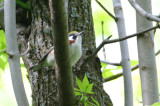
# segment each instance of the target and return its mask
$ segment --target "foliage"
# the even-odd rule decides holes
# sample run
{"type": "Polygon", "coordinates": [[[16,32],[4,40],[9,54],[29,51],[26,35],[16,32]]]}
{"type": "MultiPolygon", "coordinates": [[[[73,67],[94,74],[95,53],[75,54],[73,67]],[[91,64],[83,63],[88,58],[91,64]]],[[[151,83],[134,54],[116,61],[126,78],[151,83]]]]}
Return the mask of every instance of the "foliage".
{"type": "Polygon", "coordinates": [[[158,103],[155,103],[151,106],[160,106],[160,102],[156,102],[158,103]]]}
{"type": "Polygon", "coordinates": [[[6,44],[5,35],[3,30],[0,30],[0,39],[1,37],[0,42],[0,59],[1,64],[0,65],[0,69],[4,70],[5,67],[8,61],[7,56],[8,55],[3,52],[5,51],[1,51],[2,50],[6,49],[6,44]]]}
{"type": "Polygon", "coordinates": [[[94,106],[100,106],[98,102],[92,97],[91,96],[91,101],[92,99],[93,103],[89,101],[89,99],[88,95],[92,95],[95,93],[93,92],[92,91],[93,84],[94,83],[90,84],[88,79],[86,75],[85,75],[83,79],[83,82],[79,79],[76,77],[76,82],[79,88],[74,88],[75,90],[75,94],[76,96],[80,96],[79,100],[77,101],[83,103],[84,103],[85,106],[89,105],[94,106]]]}
{"type": "Polygon", "coordinates": [[[31,10],[30,3],[29,1],[27,4],[26,4],[20,0],[16,0],[16,3],[22,7],[28,10],[31,10]]]}
{"type": "MultiPolygon", "coordinates": [[[[112,71],[115,70],[113,71],[118,70],[122,69],[122,67],[120,66],[116,66],[112,68],[108,68],[108,66],[107,68],[108,64],[104,63],[101,62],[102,70],[102,74],[103,78],[105,78],[110,77],[114,75],[112,71]]],[[[134,60],[131,60],[131,66],[133,66],[139,63],[137,62],[139,61],[134,60]]]]}
{"type": "Polygon", "coordinates": [[[131,66],[137,65],[138,63],[139,62],[135,60],[131,60],[131,66]]]}
{"type": "Polygon", "coordinates": [[[0,0],[0,7],[1,7],[5,6],[1,4],[2,0],[0,0]]]}
{"type": "MultiPolygon", "coordinates": [[[[113,27],[114,20],[98,5],[95,1],[96,0],[93,0],[92,3],[92,7],[93,7],[95,8],[92,8],[93,14],[94,27],[95,31],[95,35],[97,36],[101,35],[102,31],[102,26],[101,24],[103,20],[104,23],[104,30],[105,28],[104,34],[106,35],[110,35],[112,32],[112,30],[111,30],[113,27]]],[[[112,1],[100,0],[101,3],[105,6],[106,6],[107,9],[113,13],[113,10],[112,1]]]]}

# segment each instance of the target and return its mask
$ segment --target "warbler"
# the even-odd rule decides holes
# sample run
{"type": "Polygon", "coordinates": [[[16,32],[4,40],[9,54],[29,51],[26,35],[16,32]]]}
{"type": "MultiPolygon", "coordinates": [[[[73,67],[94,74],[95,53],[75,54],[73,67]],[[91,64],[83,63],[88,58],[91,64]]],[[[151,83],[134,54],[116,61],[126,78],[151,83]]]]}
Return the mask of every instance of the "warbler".
{"type": "MultiPolygon", "coordinates": [[[[68,34],[69,46],[69,54],[71,62],[71,66],[75,65],[80,58],[82,54],[82,37],[81,35],[85,32],[83,31],[79,32],[75,31],[73,31],[68,34]]],[[[42,58],[37,65],[34,65],[28,69],[31,70],[36,71],[42,68],[43,67],[49,66],[53,66],[54,68],[55,64],[55,58],[54,51],[54,47],[52,47],[42,58]]]]}

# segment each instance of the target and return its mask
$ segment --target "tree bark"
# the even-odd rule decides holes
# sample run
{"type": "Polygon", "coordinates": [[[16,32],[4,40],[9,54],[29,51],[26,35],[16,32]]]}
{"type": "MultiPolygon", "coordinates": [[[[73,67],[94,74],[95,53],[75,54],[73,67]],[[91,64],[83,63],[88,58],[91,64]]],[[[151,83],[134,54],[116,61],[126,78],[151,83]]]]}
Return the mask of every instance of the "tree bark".
{"type": "MultiPolygon", "coordinates": [[[[139,62],[139,67],[141,80],[142,92],[143,102],[143,106],[149,105],[153,105],[152,104],[159,101],[158,81],[157,77],[157,73],[155,57],[154,52],[155,54],[154,47],[154,40],[153,31],[152,31],[145,33],[145,36],[141,37],[137,37],[138,52],[139,62]]],[[[136,13],[137,23],[137,32],[138,32],[146,28],[151,28],[152,26],[152,22],[139,15],[140,14],[136,13]]],[[[136,0],[146,11],[151,12],[151,1],[140,0],[136,0]]]]}
{"type": "Polygon", "coordinates": [[[16,7],[16,1],[14,0],[6,0],[4,1],[5,7],[4,11],[5,25],[5,30],[6,38],[7,50],[9,63],[11,76],[13,89],[14,91],[15,96],[17,104],[17,105],[22,106],[29,106],[29,105],[26,94],[24,88],[22,78],[21,71],[20,60],[20,56],[17,43],[16,28],[16,13],[15,15],[16,7]]]}
{"type": "MultiPolygon", "coordinates": [[[[129,53],[127,40],[125,40],[120,42],[121,56],[121,64],[123,69],[124,85],[125,103],[125,106],[133,106],[133,90],[132,83],[131,68],[129,53]]],[[[113,3],[115,15],[117,17],[117,21],[116,21],[118,32],[119,38],[125,37],[126,35],[126,31],[124,19],[123,10],[121,5],[121,1],[119,0],[113,0],[113,3]]]]}
{"type": "MultiPolygon", "coordinates": [[[[95,99],[99,102],[100,106],[112,106],[112,103],[109,97],[105,92],[103,89],[103,80],[101,70],[100,61],[98,57],[96,57],[84,64],[80,65],[78,65],[82,63],[85,61],[83,61],[86,56],[90,56],[95,48],[95,37],[94,33],[92,16],[91,7],[91,1],[89,0],[82,0],[84,1],[79,0],[73,1],[75,0],[69,0],[68,11],[68,21],[69,31],[77,30],[78,31],[85,31],[85,34],[83,36],[83,55],[79,62],[73,68],[74,80],[75,76],[81,79],[83,78],[85,74],[86,74],[91,83],[94,83],[93,91],[96,93],[93,95],[94,99],[95,99]]],[[[53,45],[53,36],[51,32],[51,26],[49,6],[49,2],[45,0],[32,0],[31,3],[32,21],[30,27],[26,27],[19,25],[18,24],[19,30],[18,39],[20,46],[20,51],[23,52],[26,50],[27,46],[27,42],[30,42],[31,47],[32,47],[29,53],[23,57],[24,62],[27,68],[27,69],[38,62],[41,58],[53,45]]],[[[28,70],[29,78],[31,84],[32,90],[33,104],[37,106],[37,105],[58,106],[57,96],[59,96],[57,87],[57,83],[55,79],[55,72],[53,68],[51,67],[45,67],[43,68],[37,72],[33,72],[28,70]]],[[[76,88],[76,85],[74,81],[74,85],[76,88]]],[[[78,104],[81,105],[83,104],[78,104]]]]}

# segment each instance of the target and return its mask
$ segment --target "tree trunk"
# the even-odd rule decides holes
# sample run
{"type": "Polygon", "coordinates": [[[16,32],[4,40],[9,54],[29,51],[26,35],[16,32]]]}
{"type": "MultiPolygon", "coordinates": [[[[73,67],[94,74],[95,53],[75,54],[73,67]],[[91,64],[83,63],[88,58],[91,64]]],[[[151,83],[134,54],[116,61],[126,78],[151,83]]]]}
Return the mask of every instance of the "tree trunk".
{"type": "MultiPolygon", "coordinates": [[[[125,106],[133,106],[133,91],[132,82],[131,69],[130,58],[129,53],[127,40],[122,41],[120,42],[121,56],[121,63],[123,70],[124,86],[125,102],[125,106]]],[[[116,21],[118,32],[119,38],[125,37],[126,35],[126,31],[124,19],[123,10],[121,5],[121,1],[119,0],[113,0],[113,3],[115,15],[117,17],[117,21],[116,21]]]]}
{"type": "MultiPolygon", "coordinates": [[[[18,40],[20,45],[20,52],[24,52],[27,48],[27,42],[30,42],[31,48],[30,52],[26,55],[22,57],[27,68],[27,69],[38,62],[42,57],[53,45],[53,37],[51,31],[51,26],[49,6],[49,2],[44,0],[32,0],[31,3],[32,21],[30,27],[23,27],[20,25],[18,26],[19,28],[18,40]]],[[[91,1],[89,0],[82,0],[84,1],[79,0],[73,1],[75,0],[69,0],[68,11],[68,19],[69,31],[75,30],[80,31],[85,31],[85,34],[83,34],[83,54],[82,58],[83,58],[92,54],[92,52],[95,48],[95,37],[94,33],[92,16],[91,7],[91,1]]],[[[28,70],[29,79],[31,84],[32,90],[32,92],[33,104],[37,106],[37,105],[58,106],[57,96],[59,96],[57,87],[57,83],[55,79],[55,73],[53,68],[49,67],[45,67],[43,68],[37,72],[33,72],[28,70]]],[[[100,61],[98,57],[96,57],[84,64],[80,65],[78,64],[84,63],[83,59],[81,59],[73,69],[74,78],[75,80],[75,76],[81,79],[85,76],[83,75],[86,74],[91,83],[94,83],[93,91],[96,93],[93,95],[94,99],[95,99],[99,102],[100,106],[112,106],[112,103],[109,97],[105,92],[103,89],[103,80],[100,68],[101,68],[100,63],[100,61]]],[[[74,86],[76,87],[76,83],[74,86]]]]}
{"type": "MultiPolygon", "coordinates": [[[[139,63],[139,67],[141,80],[142,92],[143,102],[143,106],[149,105],[153,105],[152,104],[159,101],[158,85],[157,74],[156,64],[155,57],[154,44],[154,40],[153,31],[145,33],[145,36],[137,38],[138,51],[139,63]]],[[[152,22],[148,20],[141,16],[137,13],[136,15],[137,21],[137,32],[138,32],[142,30],[147,28],[151,28],[152,26],[152,22]]],[[[146,11],[151,12],[151,1],[140,0],[136,0],[138,4],[140,4],[146,11]]]]}

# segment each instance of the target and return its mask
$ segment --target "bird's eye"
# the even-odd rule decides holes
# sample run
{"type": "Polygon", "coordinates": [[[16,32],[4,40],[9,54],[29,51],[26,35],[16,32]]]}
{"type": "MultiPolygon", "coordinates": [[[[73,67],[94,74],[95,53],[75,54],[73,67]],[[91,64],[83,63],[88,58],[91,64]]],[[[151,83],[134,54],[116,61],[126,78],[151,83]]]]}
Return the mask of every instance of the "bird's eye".
{"type": "Polygon", "coordinates": [[[74,35],[73,38],[74,40],[78,37],[74,35]]]}

